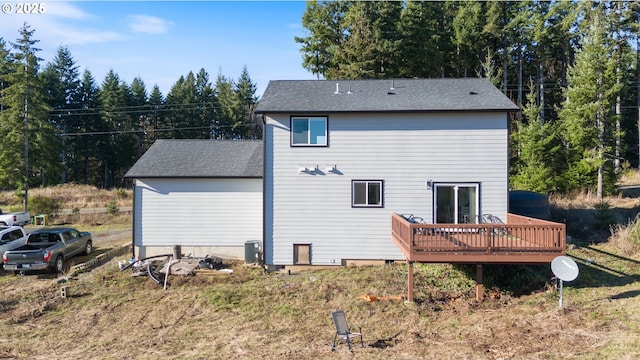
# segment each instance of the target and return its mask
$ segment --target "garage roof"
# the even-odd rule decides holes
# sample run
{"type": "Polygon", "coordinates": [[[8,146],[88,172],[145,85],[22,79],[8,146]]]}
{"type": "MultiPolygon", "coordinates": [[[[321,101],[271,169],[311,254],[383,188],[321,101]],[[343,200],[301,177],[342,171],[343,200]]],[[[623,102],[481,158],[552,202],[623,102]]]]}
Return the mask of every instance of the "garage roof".
{"type": "Polygon", "coordinates": [[[250,140],[230,140],[162,139],[156,141],[142,156],[124,176],[126,178],[263,178],[263,141],[250,140]]]}

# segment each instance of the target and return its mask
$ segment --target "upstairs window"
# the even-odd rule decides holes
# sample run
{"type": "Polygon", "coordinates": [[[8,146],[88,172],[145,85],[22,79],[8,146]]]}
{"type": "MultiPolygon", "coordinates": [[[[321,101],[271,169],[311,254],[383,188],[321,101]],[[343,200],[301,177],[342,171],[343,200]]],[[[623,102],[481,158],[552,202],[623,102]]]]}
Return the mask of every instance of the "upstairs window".
{"type": "Polygon", "coordinates": [[[327,117],[292,117],[291,122],[291,146],[327,146],[327,117]]]}
{"type": "Polygon", "coordinates": [[[352,207],[383,207],[383,182],[380,180],[354,180],[352,183],[352,207]]]}

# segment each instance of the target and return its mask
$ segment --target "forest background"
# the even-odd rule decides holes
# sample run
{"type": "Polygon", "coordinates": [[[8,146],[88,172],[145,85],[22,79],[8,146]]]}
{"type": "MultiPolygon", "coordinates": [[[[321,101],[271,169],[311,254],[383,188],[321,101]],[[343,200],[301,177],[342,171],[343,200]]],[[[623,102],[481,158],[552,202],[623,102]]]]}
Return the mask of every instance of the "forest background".
{"type": "MultiPolygon", "coordinates": [[[[510,188],[547,192],[593,191],[599,197],[616,192],[615,183],[626,168],[639,167],[640,95],[640,3],[636,1],[324,1],[310,1],[301,17],[306,36],[291,39],[300,45],[302,66],[321,79],[440,78],[487,77],[522,109],[510,118],[510,188]]],[[[252,113],[259,99],[246,66],[236,80],[219,73],[213,83],[204,68],[180,77],[165,96],[156,85],[149,90],[141,77],[127,83],[112,69],[99,85],[88,70],[81,74],[68,47],[60,46],[53,60],[45,64],[38,54],[36,31],[25,23],[14,40],[0,38],[0,189],[16,189],[17,194],[29,188],[64,183],[88,184],[101,188],[128,187],[122,176],[157,138],[225,139],[262,139],[261,120],[252,113]]]]}

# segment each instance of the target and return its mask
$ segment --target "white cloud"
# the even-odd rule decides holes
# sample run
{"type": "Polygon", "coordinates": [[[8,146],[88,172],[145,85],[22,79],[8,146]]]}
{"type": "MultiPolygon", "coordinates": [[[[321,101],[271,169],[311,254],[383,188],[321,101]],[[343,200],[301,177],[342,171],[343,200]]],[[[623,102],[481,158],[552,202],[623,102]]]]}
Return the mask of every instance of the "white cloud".
{"type": "Polygon", "coordinates": [[[130,15],[131,22],[129,26],[134,32],[150,34],[159,34],[166,33],[173,24],[172,22],[153,16],[144,15],[130,15]]]}
{"type": "Polygon", "coordinates": [[[14,41],[19,37],[19,31],[26,22],[35,33],[34,38],[41,41],[37,46],[48,45],[54,47],[61,44],[70,45],[82,45],[94,43],[102,43],[110,41],[118,41],[126,38],[123,34],[110,30],[94,29],[90,23],[95,17],[71,3],[53,1],[46,4],[45,12],[41,14],[20,15],[16,14],[0,16],[0,37],[4,36],[5,40],[14,41]]]}
{"type": "Polygon", "coordinates": [[[62,18],[73,19],[86,19],[93,18],[93,16],[83,11],[77,7],[71,4],[63,2],[59,2],[55,2],[45,3],[46,7],[46,12],[47,16],[57,16],[62,18]]]}

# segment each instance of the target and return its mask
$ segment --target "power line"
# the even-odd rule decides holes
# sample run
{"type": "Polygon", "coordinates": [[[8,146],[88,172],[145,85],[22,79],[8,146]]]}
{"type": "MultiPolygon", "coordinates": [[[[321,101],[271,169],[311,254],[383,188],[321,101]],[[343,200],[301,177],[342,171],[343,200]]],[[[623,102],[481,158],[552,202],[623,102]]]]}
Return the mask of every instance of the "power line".
{"type": "MultiPolygon", "coordinates": [[[[198,130],[207,129],[214,130],[227,128],[231,128],[235,125],[219,125],[214,126],[186,127],[175,128],[155,129],[122,130],[104,131],[86,132],[64,133],[60,134],[60,136],[75,136],[98,135],[116,135],[132,133],[149,133],[160,132],[175,131],[194,130],[198,130]]],[[[242,126],[247,127],[257,127],[261,124],[242,124],[242,126]]]]}

